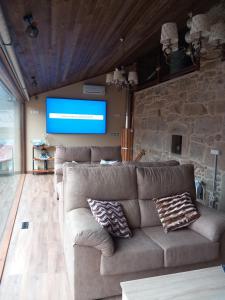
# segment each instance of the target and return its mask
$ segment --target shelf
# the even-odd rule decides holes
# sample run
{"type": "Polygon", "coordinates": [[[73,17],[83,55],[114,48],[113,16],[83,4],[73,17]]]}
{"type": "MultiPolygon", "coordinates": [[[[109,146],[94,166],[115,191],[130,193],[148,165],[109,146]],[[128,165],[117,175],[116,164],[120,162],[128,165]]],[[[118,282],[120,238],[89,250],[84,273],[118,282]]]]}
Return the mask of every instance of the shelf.
{"type": "Polygon", "coordinates": [[[54,173],[54,167],[52,166],[51,165],[49,169],[49,162],[54,162],[54,154],[49,154],[53,156],[45,159],[41,159],[41,152],[43,151],[50,152],[54,152],[55,150],[55,146],[46,145],[36,146],[33,145],[32,152],[34,153],[32,154],[33,168],[32,173],[35,174],[49,174],[54,173]],[[39,166],[36,165],[38,164],[42,165],[43,168],[41,169],[34,169],[39,166]]]}
{"type": "Polygon", "coordinates": [[[51,146],[44,145],[40,146],[33,146],[33,149],[40,150],[52,150],[50,149],[55,150],[55,146],[51,146]]]}
{"type": "Polygon", "coordinates": [[[36,170],[31,171],[34,173],[54,173],[54,169],[40,169],[36,170]]]}
{"type": "Polygon", "coordinates": [[[33,158],[34,161],[54,161],[54,157],[51,157],[47,159],[33,158]]]}

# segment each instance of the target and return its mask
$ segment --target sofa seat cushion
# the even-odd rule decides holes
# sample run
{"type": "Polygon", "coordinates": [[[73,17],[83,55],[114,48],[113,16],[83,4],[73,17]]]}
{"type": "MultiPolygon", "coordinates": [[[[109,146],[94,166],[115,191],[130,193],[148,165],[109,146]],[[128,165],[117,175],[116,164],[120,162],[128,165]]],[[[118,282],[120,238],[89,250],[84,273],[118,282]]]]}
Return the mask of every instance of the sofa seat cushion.
{"type": "Polygon", "coordinates": [[[166,234],[161,226],[157,226],[155,227],[147,227],[142,229],[148,237],[149,237],[156,243],[164,250],[164,261],[165,267],[173,267],[185,265],[205,262],[214,260],[219,257],[219,243],[209,241],[209,240],[188,228],[170,232],[166,234]]]}
{"type": "Polygon", "coordinates": [[[133,232],[133,237],[129,239],[122,239],[118,238],[114,239],[115,245],[115,250],[114,254],[110,257],[104,257],[102,254],[101,258],[100,271],[101,275],[113,275],[124,274],[160,268],[164,266],[163,259],[163,250],[158,245],[145,235],[145,233],[140,229],[135,229],[133,232]]]}

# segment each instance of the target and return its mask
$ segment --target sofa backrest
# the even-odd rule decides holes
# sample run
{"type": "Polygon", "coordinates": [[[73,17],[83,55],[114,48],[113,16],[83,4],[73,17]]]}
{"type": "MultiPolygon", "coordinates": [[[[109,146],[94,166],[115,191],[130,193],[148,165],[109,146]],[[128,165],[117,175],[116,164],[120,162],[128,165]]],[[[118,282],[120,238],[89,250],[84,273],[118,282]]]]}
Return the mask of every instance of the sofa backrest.
{"type": "Polygon", "coordinates": [[[124,200],[137,199],[137,185],[136,172],[135,167],[131,166],[95,166],[80,166],[72,167],[68,166],[64,168],[64,195],[66,211],[69,211],[76,208],[89,207],[87,202],[87,198],[99,200],[124,200]]]}
{"type": "Polygon", "coordinates": [[[99,162],[102,160],[116,161],[120,161],[122,160],[121,155],[121,147],[119,146],[92,146],[91,149],[91,162],[99,162]]]}
{"type": "Polygon", "coordinates": [[[98,163],[102,160],[100,159],[107,160],[114,160],[121,161],[121,150],[120,146],[113,146],[109,147],[99,146],[88,147],[88,146],[84,147],[80,147],[78,146],[72,147],[56,146],[55,157],[55,173],[59,175],[63,174],[63,164],[66,162],[70,162],[74,161],[80,164],[81,163],[98,163]]]}
{"type": "Polygon", "coordinates": [[[153,199],[155,198],[159,198],[171,195],[174,195],[185,192],[189,192],[191,195],[194,201],[196,197],[194,181],[194,169],[193,165],[187,165],[182,165],[170,167],[169,166],[161,167],[147,167],[137,168],[137,174],[138,194],[141,216],[141,227],[152,226],[156,226],[161,224],[158,215],[153,199]]]}
{"type": "Polygon", "coordinates": [[[69,211],[81,207],[89,207],[87,201],[88,198],[105,201],[119,201],[122,205],[130,226],[132,228],[161,225],[155,206],[153,199],[185,192],[189,192],[195,200],[194,169],[192,165],[165,166],[159,167],[138,167],[126,165],[108,166],[103,166],[95,164],[91,165],[74,165],[68,162],[64,167],[64,190],[65,211],[69,211]]]}
{"type": "Polygon", "coordinates": [[[62,173],[62,171],[63,163],[69,161],[75,161],[79,163],[88,162],[92,161],[91,160],[91,152],[90,147],[72,147],[56,146],[55,157],[55,167],[56,173],[62,173]]]}

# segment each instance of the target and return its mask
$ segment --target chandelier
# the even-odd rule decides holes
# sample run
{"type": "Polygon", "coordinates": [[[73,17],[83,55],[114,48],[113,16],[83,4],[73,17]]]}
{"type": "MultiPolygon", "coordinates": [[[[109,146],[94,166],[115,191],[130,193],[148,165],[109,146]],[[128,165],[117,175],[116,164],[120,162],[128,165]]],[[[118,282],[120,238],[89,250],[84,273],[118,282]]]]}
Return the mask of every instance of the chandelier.
{"type": "MultiPolygon", "coordinates": [[[[208,18],[206,14],[200,14],[193,16],[190,13],[186,24],[188,29],[185,35],[185,41],[188,46],[184,48],[186,55],[190,56],[193,63],[198,63],[201,57],[208,58],[207,56],[209,53],[209,59],[214,58],[221,57],[223,61],[225,58],[225,24],[223,21],[219,21],[219,22],[210,26],[208,18]]],[[[160,42],[162,45],[162,49],[164,54],[166,58],[167,64],[172,52],[178,51],[178,43],[179,39],[178,36],[178,32],[176,23],[170,22],[162,25],[160,42]]]]}
{"type": "Polygon", "coordinates": [[[136,71],[132,71],[126,72],[126,71],[123,66],[119,68],[115,68],[114,72],[108,73],[106,76],[106,84],[109,85],[114,85],[120,88],[132,86],[134,86],[138,84],[138,76],[136,71]]]}

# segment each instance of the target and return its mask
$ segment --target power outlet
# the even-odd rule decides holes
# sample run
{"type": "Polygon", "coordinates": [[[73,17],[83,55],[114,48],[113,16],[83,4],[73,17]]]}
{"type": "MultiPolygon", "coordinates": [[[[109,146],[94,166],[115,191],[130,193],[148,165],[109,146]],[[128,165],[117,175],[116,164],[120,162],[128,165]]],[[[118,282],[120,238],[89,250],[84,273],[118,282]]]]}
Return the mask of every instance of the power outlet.
{"type": "Polygon", "coordinates": [[[113,132],[112,131],[111,136],[118,136],[116,137],[120,136],[120,133],[118,132],[113,132]]]}

